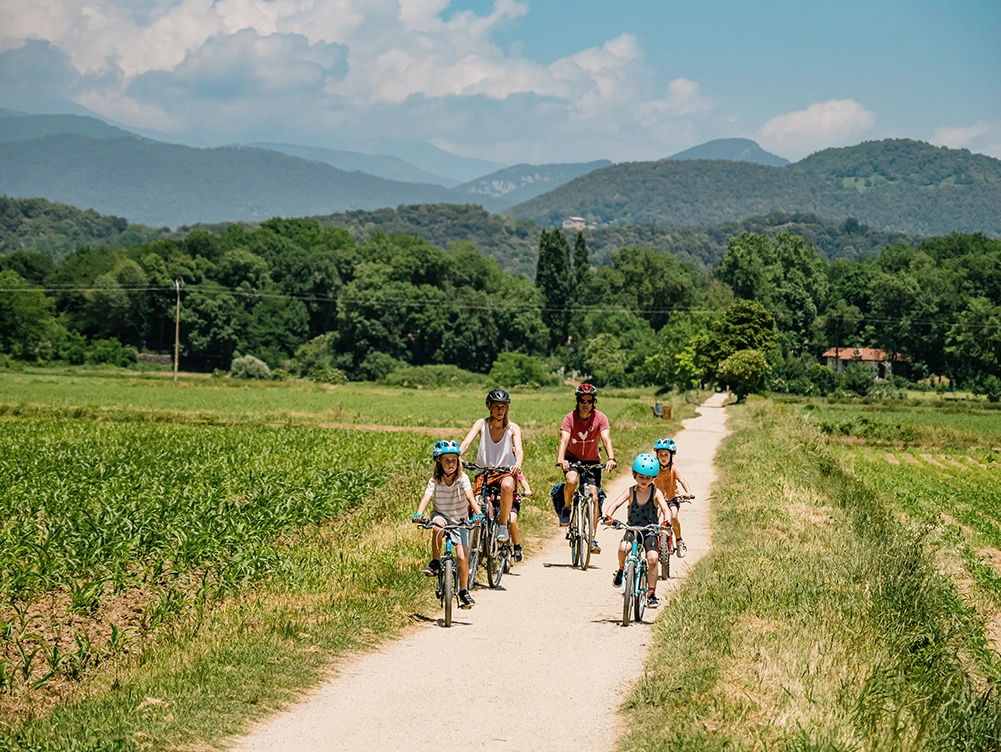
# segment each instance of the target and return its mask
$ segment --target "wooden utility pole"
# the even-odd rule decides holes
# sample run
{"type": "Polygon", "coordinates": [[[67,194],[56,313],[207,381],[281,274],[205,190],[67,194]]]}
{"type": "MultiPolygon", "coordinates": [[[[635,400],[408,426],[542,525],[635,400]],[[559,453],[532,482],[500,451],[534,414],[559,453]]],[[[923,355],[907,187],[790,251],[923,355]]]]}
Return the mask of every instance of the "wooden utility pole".
{"type": "Polygon", "coordinates": [[[175,339],[173,371],[173,379],[176,384],[178,378],[179,352],[179,331],[180,299],[180,291],[182,284],[181,278],[175,279],[176,299],[175,326],[175,339]]]}

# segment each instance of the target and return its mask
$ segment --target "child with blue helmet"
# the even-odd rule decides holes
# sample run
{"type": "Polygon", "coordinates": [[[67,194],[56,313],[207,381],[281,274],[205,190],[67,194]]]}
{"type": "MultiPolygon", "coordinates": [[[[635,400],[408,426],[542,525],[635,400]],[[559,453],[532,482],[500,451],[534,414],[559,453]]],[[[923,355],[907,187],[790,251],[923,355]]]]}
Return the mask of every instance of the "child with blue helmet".
{"type": "MultiPolygon", "coordinates": [[[[469,477],[460,471],[460,448],[458,442],[451,440],[439,440],[433,445],[434,470],[413,519],[421,520],[428,505],[432,501],[431,523],[438,525],[465,522],[470,507],[477,516],[482,513],[478,503],[473,495],[469,477]]],[[[459,572],[459,604],[461,609],[470,609],[475,603],[468,590],[468,529],[459,529],[454,532],[458,539],[455,548],[459,572]]],[[[426,576],[436,576],[441,568],[439,556],[445,532],[436,530],[432,537],[432,559],[423,571],[426,576]]]]}
{"type": "MultiPolygon", "coordinates": [[[[635,484],[624,491],[604,509],[606,524],[611,524],[614,511],[629,499],[627,525],[639,527],[655,524],[667,525],[668,511],[664,495],[653,483],[660,470],[660,464],[657,458],[648,452],[636,456],[632,467],[635,484]]],[[[626,531],[618,550],[618,568],[613,576],[613,586],[621,587],[626,557],[636,534],[632,531],[626,531]]],[[[643,534],[642,545],[646,552],[649,571],[656,572],[659,564],[659,535],[655,533],[643,534]]],[[[659,604],[656,595],[657,577],[651,577],[648,583],[648,607],[657,608],[659,604]]]]}
{"type": "Polygon", "coordinates": [[[684,558],[687,552],[687,547],[682,538],[679,516],[680,502],[676,500],[679,496],[678,489],[679,484],[683,488],[685,498],[695,499],[687,483],[676,466],[674,460],[677,449],[677,444],[673,438],[663,438],[655,440],[654,449],[662,468],[655,481],[657,488],[664,494],[670,514],[670,519],[674,532],[677,554],[679,558],[684,558]]]}

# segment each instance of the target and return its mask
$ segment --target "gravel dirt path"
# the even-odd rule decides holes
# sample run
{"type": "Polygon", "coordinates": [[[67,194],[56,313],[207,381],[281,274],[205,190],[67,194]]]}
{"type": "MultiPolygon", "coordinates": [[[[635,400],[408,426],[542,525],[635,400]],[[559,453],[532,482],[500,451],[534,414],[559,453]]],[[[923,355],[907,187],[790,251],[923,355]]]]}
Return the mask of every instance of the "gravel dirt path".
{"type": "MultiPolygon", "coordinates": [[[[613,750],[621,731],[617,709],[642,671],[651,634],[649,623],[621,627],[621,596],[611,583],[620,533],[602,528],[597,535],[603,550],[585,573],[570,567],[570,553],[562,532],[502,579],[503,591],[474,590],[477,605],[469,611],[455,610],[452,629],[430,624],[375,652],[348,659],[333,677],[286,712],[260,723],[249,736],[235,742],[233,749],[243,752],[354,750],[475,750],[601,752],[613,750]]],[[[672,579],[658,583],[662,605],[710,546],[709,489],[716,476],[713,459],[726,430],[725,394],[714,394],[700,409],[699,417],[686,421],[678,438],[678,465],[698,498],[680,511],[688,557],[672,560],[672,579]]],[[[605,487],[610,498],[631,484],[631,473],[620,469],[605,487]]],[[[658,611],[647,610],[646,621],[652,620],[658,611]]]]}

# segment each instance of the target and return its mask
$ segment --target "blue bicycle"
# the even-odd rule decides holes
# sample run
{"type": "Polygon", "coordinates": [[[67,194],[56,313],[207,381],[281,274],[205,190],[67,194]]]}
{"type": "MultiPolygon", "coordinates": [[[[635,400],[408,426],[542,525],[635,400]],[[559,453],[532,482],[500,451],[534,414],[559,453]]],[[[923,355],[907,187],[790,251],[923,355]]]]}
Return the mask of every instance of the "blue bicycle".
{"type": "Polygon", "coordinates": [[[437,573],[437,582],[436,595],[444,609],[444,627],[451,627],[453,605],[458,599],[459,584],[458,575],[458,563],[455,557],[453,536],[458,543],[458,536],[453,533],[460,529],[473,529],[471,523],[448,523],[444,525],[437,525],[425,518],[414,518],[413,522],[423,528],[432,530],[445,532],[444,550],[440,558],[441,565],[437,573]]]}
{"type": "Polygon", "coordinates": [[[611,525],[614,529],[631,530],[634,534],[630,552],[626,555],[621,591],[623,599],[622,626],[628,626],[631,619],[637,622],[641,622],[647,605],[648,583],[649,574],[646,553],[642,546],[643,536],[652,534],[659,535],[661,531],[661,526],[654,524],[641,527],[631,526],[613,519],[611,525]]]}

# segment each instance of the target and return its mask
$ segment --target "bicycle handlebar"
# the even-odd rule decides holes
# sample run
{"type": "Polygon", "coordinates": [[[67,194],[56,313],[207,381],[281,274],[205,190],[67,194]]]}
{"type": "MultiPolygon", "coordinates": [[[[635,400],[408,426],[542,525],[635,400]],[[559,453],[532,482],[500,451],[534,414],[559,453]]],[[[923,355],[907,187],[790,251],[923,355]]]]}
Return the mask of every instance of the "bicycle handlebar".
{"type": "Polygon", "coordinates": [[[680,502],[689,503],[695,498],[695,494],[689,495],[679,495],[671,498],[667,500],[669,502],[682,503],[680,502]]]}
{"type": "Polygon", "coordinates": [[[509,466],[501,466],[497,467],[483,466],[470,462],[463,462],[462,466],[463,469],[472,471],[476,473],[496,472],[503,473],[510,473],[513,467],[509,466]]]}
{"type": "MultiPolygon", "coordinates": [[[[622,529],[640,533],[659,533],[662,529],[662,525],[658,524],[652,524],[644,526],[630,526],[618,520],[613,519],[611,526],[614,529],[622,529]]],[[[604,519],[602,519],[602,524],[608,526],[604,519]]]]}
{"type": "MultiPolygon", "coordinates": [[[[605,463],[599,460],[595,461],[567,461],[571,470],[583,471],[603,467],[605,463]]],[[[555,467],[562,467],[562,465],[557,462],[555,467]]]]}
{"type": "Polygon", "coordinates": [[[421,518],[417,519],[412,519],[412,523],[424,529],[431,529],[448,531],[460,529],[466,529],[471,530],[475,527],[471,522],[457,523],[447,523],[443,525],[436,524],[426,518],[421,518]]]}

